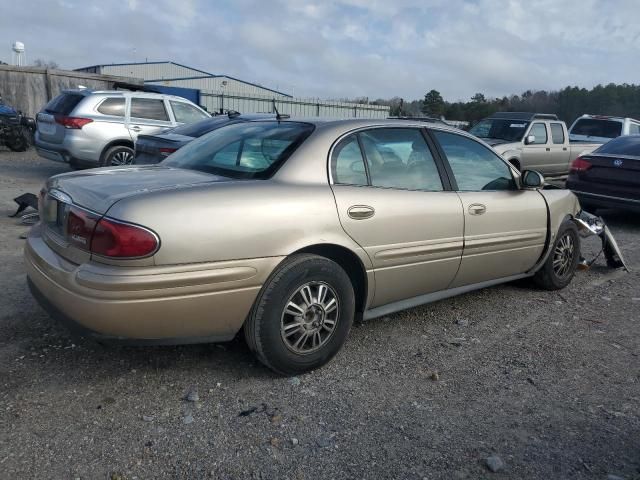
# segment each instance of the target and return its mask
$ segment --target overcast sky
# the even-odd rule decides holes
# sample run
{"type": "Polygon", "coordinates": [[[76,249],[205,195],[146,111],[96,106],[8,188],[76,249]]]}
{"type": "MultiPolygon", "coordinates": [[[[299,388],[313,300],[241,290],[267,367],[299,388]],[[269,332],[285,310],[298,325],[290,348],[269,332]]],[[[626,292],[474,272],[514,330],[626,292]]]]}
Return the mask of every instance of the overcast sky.
{"type": "Polygon", "coordinates": [[[502,96],[530,89],[556,89],[568,85],[590,87],[600,83],[640,83],[640,0],[338,0],[235,0],[231,1],[177,0],[0,0],[0,60],[11,61],[11,43],[16,40],[25,42],[28,62],[39,58],[55,61],[62,67],[71,69],[95,64],[171,60],[218,74],[226,74],[300,96],[327,98],[367,96],[371,99],[398,96],[415,100],[434,87],[448,100],[467,99],[477,91],[489,96],[502,96]]]}

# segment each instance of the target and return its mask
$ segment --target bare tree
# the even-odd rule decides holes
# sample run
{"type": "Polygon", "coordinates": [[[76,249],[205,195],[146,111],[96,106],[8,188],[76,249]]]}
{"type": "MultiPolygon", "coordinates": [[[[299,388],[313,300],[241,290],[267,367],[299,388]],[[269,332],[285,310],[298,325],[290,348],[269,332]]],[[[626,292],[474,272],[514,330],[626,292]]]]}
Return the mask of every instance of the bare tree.
{"type": "Polygon", "coordinates": [[[43,68],[52,69],[56,69],[60,66],[55,62],[56,61],[40,59],[40,58],[33,61],[33,66],[43,68]]]}

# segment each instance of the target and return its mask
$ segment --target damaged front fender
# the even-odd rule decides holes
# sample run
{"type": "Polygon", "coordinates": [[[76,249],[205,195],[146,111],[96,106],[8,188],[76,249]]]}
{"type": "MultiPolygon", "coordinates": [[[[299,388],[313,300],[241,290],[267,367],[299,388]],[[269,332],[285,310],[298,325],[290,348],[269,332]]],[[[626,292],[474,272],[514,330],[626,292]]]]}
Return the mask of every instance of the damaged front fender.
{"type": "Polygon", "coordinates": [[[580,265],[584,268],[589,268],[599,256],[603,252],[608,266],[612,268],[622,268],[628,272],[630,271],[624,260],[623,256],[618,245],[609,229],[602,218],[581,210],[573,219],[578,227],[581,236],[586,237],[593,235],[600,237],[602,244],[602,250],[591,261],[587,261],[582,257],[580,265]]]}

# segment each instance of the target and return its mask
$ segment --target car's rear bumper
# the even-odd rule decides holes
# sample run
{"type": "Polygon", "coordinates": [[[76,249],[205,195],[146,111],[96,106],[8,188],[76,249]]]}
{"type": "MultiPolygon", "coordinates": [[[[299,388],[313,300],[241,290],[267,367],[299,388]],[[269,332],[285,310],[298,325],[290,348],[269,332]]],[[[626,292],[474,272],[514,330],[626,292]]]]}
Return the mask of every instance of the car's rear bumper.
{"type": "Polygon", "coordinates": [[[593,205],[602,208],[623,209],[627,210],[640,211],[640,200],[624,198],[615,196],[572,190],[574,194],[578,197],[581,203],[593,205]]]}
{"type": "Polygon", "coordinates": [[[118,267],[91,263],[76,265],[57,254],[42,237],[42,226],[37,225],[28,236],[24,254],[29,285],[39,303],[55,318],[70,326],[76,332],[104,339],[143,344],[173,344],[231,340],[242,326],[263,283],[281,259],[275,258],[164,267],[118,267]]]}
{"type": "Polygon", "coordinates": [[[99,166],[100,160],[100,153],[101,151],[95,142],[91,142],[91,139],[87,139],[76,137],[70,134],[66,137],[62,143],[53,143],[45,141],[41,138],[40,134],[36,130],[35,139],[35,145],[38,156],[55,161],[69,163],[73,162],[86,164],[88,166],[99,166]]]}

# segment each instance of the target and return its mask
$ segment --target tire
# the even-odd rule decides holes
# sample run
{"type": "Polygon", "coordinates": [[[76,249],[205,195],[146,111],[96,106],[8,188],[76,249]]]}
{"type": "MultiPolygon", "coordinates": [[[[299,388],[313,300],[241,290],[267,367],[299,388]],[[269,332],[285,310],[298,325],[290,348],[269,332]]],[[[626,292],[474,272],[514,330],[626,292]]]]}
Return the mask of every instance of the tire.
{"type": "Polygon", "coordinates": [[[15,152],[22,152],[26,151],[29,147],[29,142],[21,128],[20,132],[12,136],[7,140],[5,141],[5,145],[11,150],[15,152]]]}
{"type": "Polygon", "coordinates": [[[577,227],[572,221],[565,221],[561,226],[555,240],[548,258],[543,266],[533,277],[534,283],[539,287],[548,290],[558,290],[566,287],[571,281],[575,273],[580,257],[580,239],[577,227]]]}
{"type": "Polygon", "coordinates": [[[262,289],[244,326],[245,339],[249,347],[263,364],[279,374],[288,375],[300,374],[320,367],[330,361],[343,345],[353,322],[355,309],[355,299],[353,286],[346,272],[332,260],[317,255],[299,254],[286,259],[269,278],[262,289]]]}
{"type": "Polygon", "coordinates": [[[108,149],[103,156],[101,166],[105,167],[114,166],[127,165],[131,165],[134,160],[134,152],[133,148],[123,145],[118,145],[108,149]]]}

